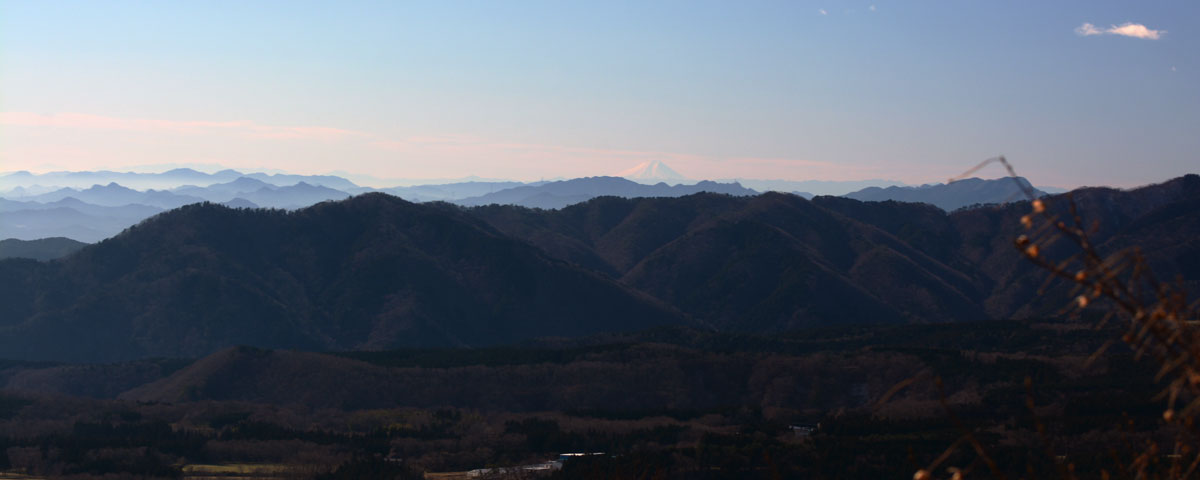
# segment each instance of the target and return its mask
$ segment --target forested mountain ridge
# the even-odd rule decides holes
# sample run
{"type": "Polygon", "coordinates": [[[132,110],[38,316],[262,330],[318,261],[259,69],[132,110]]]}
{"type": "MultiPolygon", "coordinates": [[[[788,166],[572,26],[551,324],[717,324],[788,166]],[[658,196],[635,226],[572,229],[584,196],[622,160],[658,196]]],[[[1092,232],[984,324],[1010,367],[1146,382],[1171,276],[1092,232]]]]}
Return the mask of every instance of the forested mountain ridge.
{"type": "Polygon", "coordinates": [[[42,264],[9,260],[0,263],[0,289],[9,308],[0,313],[0,350],[10,357],[38,359],[113,360],[153,356],[199,356],[233,344],[320,350],[370,349],[420,345],[469,346],[503,343],[544,336],[575,336],[603,331],[634,330],[657,325],[690,323],[672,308],[596,274],[553,259],[525,243],[503,236],[474,218],[443,205],[417,205],[384,194],[367,194],[342,202],[329,202],[295,212],[237,209],[209,204],[190,205],[155,217],[58,263],[42,264]]]}
{"type": "MultiPolygon", "coordinates": [[[[545,337],[565,337],[675,325],[741,332],[773,332],[844,323],[926,323],[1049,315],[1060,309],[1067,292],[1036,293],[1045,277],[1016,254],[1011,241],[1022,232],[1019,219],[1030,210],[1027,202],[948,213],[928,205],[818,197],[810,201],[794,195],[772,193],[749,197],[701,193],[677,198],[598,198],[557,211],[511,206],[462,207],[444,203],[415,204],[377,192],[295,211],[236,209],[210,204],[191,205],[159,215],[62,260],[48,264],[21,260],[0,260],[0,350],[11,358],[86,361],[152,357],[196,357],[233,345],[310,350],[367,350],[403,347],[498,345],[545,337]]],[[[1194,288],[1200,281],[1199,176],[1191,175],[1135,190],[1087,189],[1072,193],[1085,219],[1100,222],[1092,238],[1105,252],[1128,245],[1145,245],[1152,264],[1194,288]]],[[[1066,196],[1046,197],[1052,211],[1065,212],[1066,196]]]]}
{"type": "MultiPolygon", "coordinates": [[[[769,193],[755,197],[695,195],[680,199],[634,199],[600,198],[552,212],[495,206],[470,210],[503,232],[523,239],[558,257],[606,273],[724,327],[757,331],[845,321],[948,321],[1052,314],[1060,307],[1063,296],[1036,295],[1045,274],[1020,258],[1011,242],[1023,232],[1019,218],[1031,210],[1027,201],[947,213],[931,205],[891,201],[864,202],[842,197],[818,196],[808,203],[795,196],[769,193]],[[838,292],[814,292],[803,280],[813,275],[830,281],[819,285],[828,288],[846,279],[855,288],[838,292]],[[734,306],[739,324],[724,324],[721,319],[732,317],[695,304],[728,295],[711,307],[734,306]],[[848,309],[875,308],[869,317],[848,309]]],[[[1200,268],[1194,267],[1200,255],[1196,225],[1200,210],[1187,207],[1200,199],[1200,176],[1191,175],[1128,191],[1105,188],[1089,188],[1044,198],[1053,211],[1066,216],[1069,198],[1074,198],[1085,221],[1096,226],[1091,239],[1108,252],[1130,245],[1158,245],[1146,252],[1165,275],[1178,276],[1195,287],[1200,280],[1200,268]]]]}
{"type": "Polygon", "coordinates": [[[0,259],[11,258],[27,258],[42,261],[46,261],[62,257],[81,249],[88,244],[63,237],[53,237],[30,241],[11,239],[0,240],[0,259]]]}
{"type": "Polygon", "coordinates": [[[885,323],[891,322],[972,320],[985,318],[976,303],[980,294],[968,288],[972,283],[962,274],[881,229],[847,217],[793,195],[770,193],[754,197],[695,195],[680,199],[636,199],[602,198],[554,212],[525,211],[506,207],[484,207],[472,210],[500,230],[525,239],[562,258],[603,271],[713,324],[721,328],[742,331],[771,331],[848,322],[885,323]]]}

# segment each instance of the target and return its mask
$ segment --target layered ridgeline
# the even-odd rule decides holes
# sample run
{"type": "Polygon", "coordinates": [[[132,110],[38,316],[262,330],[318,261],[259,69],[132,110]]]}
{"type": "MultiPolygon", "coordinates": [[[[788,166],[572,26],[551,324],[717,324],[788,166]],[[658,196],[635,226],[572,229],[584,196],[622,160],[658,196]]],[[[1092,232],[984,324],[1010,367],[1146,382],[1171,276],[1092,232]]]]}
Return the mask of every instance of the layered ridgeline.
{"type": "Polygon", "coordinates": [[[649,162],[618,177],[594,177],[525,183],[508,181],[473,181],[383,188],[360,187],[341,177],[324,175],[244,174],[229,169],[211,175],[184,168],[156,174],[109,172],[55,172],[37,175],[24,172],[0,174],[0,239],[34,240],[51,237],[63,237],[90,243],[103,240],[157,213],[194,203],[209,202],[240,208],[268,208],[297,209],[325,201],[343,200],[351,196],[375,191],[391,194],[413,202],[445,201],[467,206],[501,204],[554,210],[602,196],[635,197],[676,197],[703,192],[747,196],[766,191],[777,191],[812,198],[814,194],[842,194],[865,186],[869,187],[846,195],[861,200],[894,200],[929,203],[949,211],[964,205],[1003,203],[1020,197],[1020,189],[1010,179],[967,179],[944,185],[901,187],[885,181],[841,182],[763,180],[681,183],[684,178],[660,162],[649,162]]]}
{"type": "MultiPolygon", "coordinates": [[[[295,209],[328,200],[341,200],[350,197],[350,193],[323,186],[301,182],[285,186],[271,184],[249,176],[243,176],[230,181],[201,187],[189,185],[169,190],[137,190],[115,183],[99,184],[83,189],[65,187],[35,194],[19,186],[7,192],[7,198],[0,198],[0,237],[28,240],[59,236],[86,242],[94,242],[113,236],[129,226],[163,211],[205,201],[222,203],[236,207],[254,208],[258,207],[295,209]]],[[[48,179],[66,181],[77,178],[48,175],[48,179]]],[[[172,176],[161,174],[149,177],[161,181],[172,176]]],[[[137,181],[143,177],[112,174],[137,181]]],[[[0,178],[6,180],[23,175],[11,174],[0,178]]],[[[80,176],[86,179],[94,176],[80,176]]]]}
{"type": "MultiPolygon", "coordinates": [[[[159,215],[116,237],[49,264],[25,260],[0,260],[0,351],[12,359],[109,360],[156,356],[198,356],[232,345],[315,350],[385,349],[403,346],[483,346],[540,338],[635,330],[672,324],[739,332],[773,332],[844,323],[921,323],[1038,316],[1057,313],[1068,293],[1064,290],[1037,295],[1045,274],[1027,264],[1011,247],[1028,203],[948,213],[930,205],[817,197],[812,202],[794,195],[773,193],[756,196],[698,194],[676,198],[599,198],[555,211],[510,206],[460,207],[447,204],[413,204],[380,193],[293,211],[238,210],[216,205],[194,205],[159,215]]],[[[1073,192],[1085,218],[1101,222],[1092,238],[1106,251],[1142,244],[1161,278],[1179,278],[1194,291],[1200,281],[1200,179],[1193,175],[1132,191],[1089,189],[1073,192]]],[[[1050,197],[1053,208],[1065,208],[1061,197],[1050,197]]]]}
{"type": "Polygon", "coordinates": [[[669,185],[665,183],[647,185],[617,177],[589,177],[516,187],[478,196],[455,200],[454,203],[467,206],[474,206],[495,204],[547,209],[558,209],[602,196],[611,196],[627,198],[650,197],[678,197],[703,192],[745,196],[759,193],[743,187],[737,183],[720,183],[709,181],[701,181],[692,185],[682,184],[669,185]]]}
{"type": "Polygon", "coordinates": [[[880,201],[893,200],[905,202],[931,204],[947,211],[951,211],[966,207],[990,204],[1002,204],[1025,198],[1027,190],[1037,196],[1044,196],[1044,192],[1033,187],[1024,177],[985,180],[977,178],[962,179],[943,184],[933,184],[918,186],[900,186],[896,185],[884,187],[873,186],[849,193],[843,196],[853,199],[867,201],[880,201]]]}
{"type": "Polygon", "coordinates": [[[326,203],[295,212],[237,209],[211,204],[190,205],[158,216],[56,263],[9,259],[0,263],[0,350],[6,358],[108,360],[156,356],[199,356],[232,344],[319,350],[377,349],[419,345],[470,346],[507,343],[535,337],[572,336],[690,322],[673,309],[602,276],[551,258],[531,245],[505,236],[454,207],[414,204],[383,194],[368,194],[342,202],[326,203]]]}
{"type": "Polygon", "coordinates": [[[240,208],[271,208],[296,209],[331,200],[343,200],[353,195],[378,191],[414,201],[449,201],[464,205],[508,204],[540,208],[559,208],[600,196],[643,197],[676,197],[705,191],[741,195],[753,195],[758,193],[734,183],[699,182],[693,185],[644,185],[619,177],[596,177],[550,182],[470,182],[377,189],[357,186],[341,177],[251,174],[229,178],[239,172],[229,170],[210,175],[184,169],[158,174],[103,172],[61,172],[39,175],[19,172],[0,176],[0,239],[10,238],[26,240],[60,236],[86,242],[96,242],[114,235],[131,225],[163,211],[195,203],[210,202],[240,208]],[[42,181],[75,184],[83,181],[117,179],[143,185],[168,185],[172,181],[192,180],[203,184],[174,185],[167,189],[138,190],[113,182],[83,188],[50,186],[33,183],[42,181]]]}
{"type": "MultiPolygon", "coordinates": [[[[1061,310],[1069,286],[1037,295],[1046,275],[1017,254],[1012,241],[1023,232],[1019,219],[1031,210],[1027,201],[947,213],[933,205],[896,202],[864,202],[841,197],[817,197],[810,201],[791,195],[769,193],[755,197],[701,195],[677,199],[599,199],[552,212],[496,207],[478,208],[474,212],[501,231],[533,243],[552,255],[610,275],[723,329],[761,332],[839,323],[932,322],[1053,315],[1061,310]]],[[[1140,245],[1162,279],[1180,278],[1194,292],[1200,285],[1200,176],[1190,175],[1164,183],[1127,191],[1104,188],[1081,189],[1072,193],[1085,220],[1099,222],[1090,239],[1105,253],[1140,245]]],[[[1047,197],[1047,203],[1068,219],[1066,195],[1047,197]]],[[[1071,246],[1059,243],[1045,252],[1061,259],[1071,246]]]]}

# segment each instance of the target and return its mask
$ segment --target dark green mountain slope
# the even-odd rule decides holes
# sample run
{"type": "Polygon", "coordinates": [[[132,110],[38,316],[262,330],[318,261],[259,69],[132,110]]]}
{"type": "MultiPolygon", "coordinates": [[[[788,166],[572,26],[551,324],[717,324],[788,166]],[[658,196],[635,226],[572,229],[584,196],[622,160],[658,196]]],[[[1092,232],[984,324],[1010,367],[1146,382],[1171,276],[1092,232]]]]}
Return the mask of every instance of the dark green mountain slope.
{"type": "MultiPolygon", "coordinates": [[[[1162,270],[1163,280],[1172,280],[1177,273],[1193,279],[1186,289],[1194,292],[1200,284],[1195,281],[1200,271],[1183,268],[1188,264],[1176,262],[1197,254],[1195,229],[1182,228],[1200,218],[1200,210],[1186,208],[1200,198],[1200,175],[1187,175],[1163,183],[1126,191],[1104,188],[1079,189],[1069,194],[1075,200],[1080,215],[1090,232],[1089,237],[1102,253],[1112,254],[1127,246],[1141,246],[1151,264],[1162,270]],[[1175,218],[1176,225],[1166,226],[1162,222],[1175,218]]],[[[1059,284],[1052,284],[1045,295],[1037,294],[1047,276],[1014,253],[1013,239],[1025,232],[1020,223],[1021,216],[1030,212],[1029,202],[1018,202],[1001,207],[958,211],[947,217],[960,238],[955,249],[968,266],[985,275],[989,286],[984,306],[990,317],[1001,318],[1052,315],[1060,311],[1070,290],[1059,284]]],[[[1045,197],[1049,212],[1071,222],[1068,194],[1045,197]]],[[[1077,250],[1063,241],[1043,250],[1049,258],[1064,258],[1077,250]]]]}
{"type": "MultiPolygon", "coordinates": [[[[848,322],[947,321],[984,318],[975,281],[889,232],[792,195],[769,193],[754,198],[703,194],[674,199],[597,199],[552,213],[508,207],[479,208],[472,211],[500,230],[522,238],[566,260],[602,271],[722,328],[746,331],[775,331],[805,326],[848,322]]],[[[934,209],[943,223],[946,215],[934,209]]]]}
{"type": "MultiPolygon", "coordinates": [[[[1113,334],[1081,328],[1062,332],[1049,324],[992,321],[931,327],[914,325],[833,327],[766,336],[719,333],[673,328],[613,336],[608,343],[584,347],[459,350],[407,350],[333,355],[307,352],[275,351],[242,347],[222,350],[176,371],[165,372],[119,394],[124,399],[156,402],[233,401],[343,409],[451,406],[501,411],[598,410],[619,411],[682,409],[701,410],[733,405],[756,405],[765,408],[836,408],[862,405],[923,368],[932,368],[954,383],[967,376],[974,382],[993,382],[1004,376],[1016,381],[1029,374],[1054,374],[1057,368],[1037,365],[1048,358],[1086,358],[1113,334]],[[1017,353],[1030,359],[983,363],[979,357],[959,354],[959,349],[1017,353]]],[[[72,377],[69,366],[12,368],[17,379],[8,386],[30,388],[29,378],[59,379],[46,385],[49,392],[72,377]]],[[[122,379],[163,366],[146,361],[96,368],[97,376],[107,375],[122,379]]]]}
{"type": "Polygon", "coordinates": [[[636,198],[602,197],[554,211],[533,210],[519,207],[495,205],[475,208],[471,211],[504,233],[523,239],[560,258],[619,277],[626,273],[649,254],[707,221],[740,208],[751,197],[738,197],[716,194],[697,194],[679,198],[636,198]]]}
{"type": "MultiPolygon", "coordinates": [[[[1023,260],[1011,244],[1023,231],[1019,219],[1030,211],[1028,201],[947,213],[933,206],[892,201],[865,202],[839,197],[815,197],[810,203],[791,195],[767,194],[756,197],[733,197],[701,194],[675,199],[596,199],[552,213],[511,207],[478,208],[471,211],[501,231],[525,240],[562,259],[603,272],[725,329],[765,332],[825,323],[907,321],[930,322],[1052,314],[1061,309],[1063,296],[1037,295],[1046,275],[1023,260]]],[[[1155,246],[1146,252],[1165,274],[1194,278],[1198,274],[1195,227],[1200,211],[1189,206],[1200,196],[1200,176],[1191,175],[1134,190],[1084,189],[1072,193],[1084,217],[1098,226],[1092,237],[1108,253],[1130,245],[1155,246]]],[[[1045,197],[1055,212],[1066,214],[1067,195],[1045,197]]],[[[1066,252],[1067,244],[1046,251],[1057,256],[1066,252]]]]}
{"type": "MultiPolygon", "coordinates": [[[[656,325],[681,324],[739,332],[777,332],[810,326],[853,323],[918,323],[1054,316],[1070,296],[1066,286],[1052,284],[1039,296],[1046,275],[1019,257],[1012,245],[1030,205],[1019,203],[947,213],[925,205],[818,197],[811,201],[792,195],[771,193],[753,197],[699,194],[676,198],[600,198],[552,212],[505,205],[467,209],[449,204],[413,204],[380,193],[295,211],[239,210],[213,205],[192,205],[159,215],[115,237],[51,264],[19,259],[0,260],[0,357],[84,361],[203,355],[233,345],[310,350],[363,350],[406,347],[501,345],[536,338],[637,330],[656,325]]],[[[1137,245],[1166,280],[1180,279],[1188,289],[1200,289],[1200,177],[1191,175],[1134,190],[1084,189],[1073,193],[1084,219],[1098,222],[1091,239],[1107,253],[1137,245]]],[[[1045,197],[1053,213],[1066,214],[1066,196],[1045,197]]],[[[1066,244],[1043,250],[1057,259],[1070,250],[1066,244]]]]}
{"type": "Polygon", "coordinates": [[[699,226],[647,256],[623,277],[623,281],[695,314],[706,311],[714,323],[726,329],[749,331],[775,331],[815,325],[852,322],[869,323],[972,320],[984,318],[970,297],[973,292],[959,290],[957,285],[965,283],[959,274],[884,232],[835,214],[797,196],[768,193],[748,201],[739,209],[699,226]]]}
{"type": "Polygon", "coordinates": [[[54,265],[0,262],[0,288],[12,303],[0,315],[0,350],[9,358],[85,360],[108,360],[155,356],[199,356],[230,345],[327,350],[368,349],[410,345],[474,346],[512,342],[535,337],[566,336],[684,323],[680,314],[647,297],[595,274],[550,258],[527,244],[505,237],[472,217],[446,207],[417,205],[383,194],[368,194],[343,202],[322,204],[296,212],[231,209],[215,205],[191,205],[156,217],[54,265]]]}
{"type": "Polygon", "coordinates": [[[65,256],[82,248],[89,244],[62,237],[53,237],[34,240],[9,239],[0,240],[0,259],[11,258],[28,258],[43,261],[51,260],[65,256]]]}

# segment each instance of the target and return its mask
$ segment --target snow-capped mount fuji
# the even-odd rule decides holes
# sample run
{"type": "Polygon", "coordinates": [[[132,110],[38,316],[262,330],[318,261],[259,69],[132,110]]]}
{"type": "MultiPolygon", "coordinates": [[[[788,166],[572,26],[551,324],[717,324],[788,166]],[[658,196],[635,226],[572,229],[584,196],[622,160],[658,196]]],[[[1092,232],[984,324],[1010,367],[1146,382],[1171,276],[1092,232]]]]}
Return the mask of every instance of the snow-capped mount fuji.
{"type": "Polygon", "coordinates": [[[650,161],[644,162],[634,167],[621,172],[616,175],[638,183],[651,184],[662,182],[670,184],[680,184],[688,181],[688,179],[659,160],[650,161]]]}

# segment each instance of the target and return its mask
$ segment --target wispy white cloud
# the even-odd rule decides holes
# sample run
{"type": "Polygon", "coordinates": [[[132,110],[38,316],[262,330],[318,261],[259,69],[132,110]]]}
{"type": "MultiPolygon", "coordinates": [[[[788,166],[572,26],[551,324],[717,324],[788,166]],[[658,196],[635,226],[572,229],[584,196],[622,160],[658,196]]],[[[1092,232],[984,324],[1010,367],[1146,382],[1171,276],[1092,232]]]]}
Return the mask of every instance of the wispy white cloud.
{"type": "Polygon", "coordinates": [[[1107,28],[1102,28],[1098,27],[1093,24],[1085,22],[1075,29],[1075,33],[1081,36],[1106,35],[1116,35],[1142,39],[1157,40],[1167,33],[1166,30],[1157,30],[1151,29],[1142,24],[1128,22],[1120,25],[1112,25],[1107,28]]]}
{"type": "Polygon", "coordinates": [[[1109,29],[1109,33],[1136,38],[1157,40],[1167,31],[1163,30],[1156,30],[1150,29],[1141,24],[1125,23],[1125,24],[1115,27],[1109,29]]]}
{"type": "Polygon", "coordinates": [[[877,9],[876,5],[870,5],[869,7],[869,11],[873,12],[877,11],[877,9]]]}
{"type": "Polygon", "coordinates": [[[824,9],[818,9],[818,13],[823,16],[827,15],[829,13],[824,9]]]}
{"type": "Polygon", "coordinates": [[[1099,35],[1105,33],[1105,32],[1099,29],[1094,25],[1090,23],[1084,23],[1075,29],[1075,33],[1078,35],[1083,36],[1099,35]]]}

